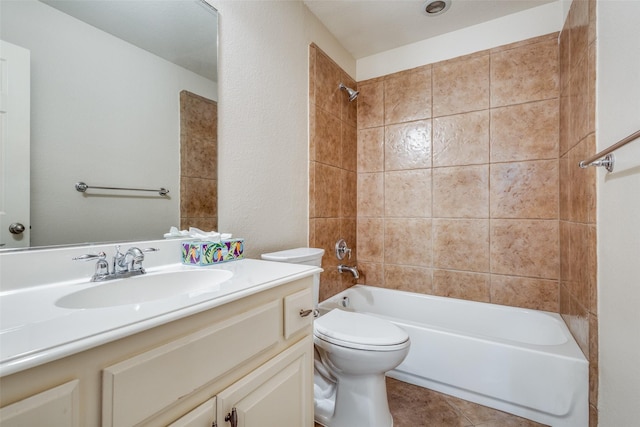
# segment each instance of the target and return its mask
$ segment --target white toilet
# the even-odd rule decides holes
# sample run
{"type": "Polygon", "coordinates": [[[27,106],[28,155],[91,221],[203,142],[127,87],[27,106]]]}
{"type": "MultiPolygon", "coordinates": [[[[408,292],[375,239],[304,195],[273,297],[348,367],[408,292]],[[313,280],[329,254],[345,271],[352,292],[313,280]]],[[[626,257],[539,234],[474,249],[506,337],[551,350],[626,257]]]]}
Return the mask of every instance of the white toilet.
{"type": "MultiPolygon", "coordinates": [[[[335,309],[314,320],[314,340],[316,353],[314,379],[315,421],[327,427],[392,427],[393,421],[388,406],[385,381],[385,373],[399,365],[409,352],[410,343],[408,333],[390,322],[372,316],[335,309]]],[[[266,260],[320,266],[324,250],[313,248],[299,248],[261,255],[266,260]]],[[[319,295],[319,273],[314,279],[314,305],[317,309],[319,295]]]]}

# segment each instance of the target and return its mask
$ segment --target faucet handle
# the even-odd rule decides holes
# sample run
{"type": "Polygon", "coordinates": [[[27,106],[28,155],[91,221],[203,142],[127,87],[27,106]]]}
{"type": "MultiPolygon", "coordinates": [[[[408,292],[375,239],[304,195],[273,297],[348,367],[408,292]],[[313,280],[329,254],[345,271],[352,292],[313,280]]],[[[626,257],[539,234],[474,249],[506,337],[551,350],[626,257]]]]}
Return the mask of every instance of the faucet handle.
{"type": "Polygon", "coordinates": [[[143,268],[142,263],[144,260],[144,253],[152,252],[156,252],[160,250],[159,248],[150,248],[140,249],[136,247],[131,247],[127,252],[127,254],[131,254],[133,258],[132,257],[131,265],[128,271],[133,271],[138,272],[145,273],[145,269],[143,268]]]}
{"type": "Polygon", "coordinates": [[[95,268],[95,273],[91,280],[92,282],[104,280],[109,274],[109,266],[106,260],[106,252],[100,252],[97,254],[87,254],[72,258],[72,260],[85,261],[93,260],[97,258],[97,262],[95,268]]]}
{"type": "Polygon", "coordinates": [[[350,260],[351,258],[351,250],[347,245],[346,241],[344,239],[340,239],[336,242],[335,249],[335,253],[338,260],[342,260],[345,258],[346,254],[350,260]]]}
{"type": "Polygon", "coordinates": [[[104,252],[100,252],[97,254],[86,254],[76,257],[72,258],[72,260],[83,261],[87,261],[91,260],[96,259],[96,258],[105,260],[106,258],[106,253],[104,252]]]}

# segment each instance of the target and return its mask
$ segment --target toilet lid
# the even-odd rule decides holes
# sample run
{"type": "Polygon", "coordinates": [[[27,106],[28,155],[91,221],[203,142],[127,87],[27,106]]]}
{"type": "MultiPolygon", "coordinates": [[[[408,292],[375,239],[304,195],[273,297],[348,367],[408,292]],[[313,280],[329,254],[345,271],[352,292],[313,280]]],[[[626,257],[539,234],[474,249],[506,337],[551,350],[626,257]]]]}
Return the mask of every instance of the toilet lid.
{"type": "Polygon", "coordinates": [[[333,343],[347,347],[358,348],[363,348],[363,346],[392,346],[404,343],[409,339],[408,333],[399,327],[388,321],[364,314],[346,311],[338,309],[334,309],[314,321],[314,334],[320,338],[333,343]]]}

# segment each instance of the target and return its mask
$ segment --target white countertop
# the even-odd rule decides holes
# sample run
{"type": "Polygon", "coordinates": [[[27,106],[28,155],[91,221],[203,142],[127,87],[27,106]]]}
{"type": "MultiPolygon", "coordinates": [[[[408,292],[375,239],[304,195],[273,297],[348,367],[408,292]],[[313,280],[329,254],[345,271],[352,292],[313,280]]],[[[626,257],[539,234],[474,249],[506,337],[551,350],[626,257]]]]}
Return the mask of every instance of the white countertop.
{"type": "Polygon", "coordinates": [[[73,309],[58,307],[55,302],[66,295],[94,286],[100,286],[109,282],[91,283],[88,277],[71,281],[0,292],[0,376],[4,376],[48,362],[203,311],[213,308],[291,281],[310,276],[323,270],[317,267],[247,259],[206,267],[197,267],[175,264],[146,269],[149,275],[168,270],[218,269],[231,271],[234,276],[210,290],[187,293],[177,296],[142,303],[101,308],[73,309]]]}

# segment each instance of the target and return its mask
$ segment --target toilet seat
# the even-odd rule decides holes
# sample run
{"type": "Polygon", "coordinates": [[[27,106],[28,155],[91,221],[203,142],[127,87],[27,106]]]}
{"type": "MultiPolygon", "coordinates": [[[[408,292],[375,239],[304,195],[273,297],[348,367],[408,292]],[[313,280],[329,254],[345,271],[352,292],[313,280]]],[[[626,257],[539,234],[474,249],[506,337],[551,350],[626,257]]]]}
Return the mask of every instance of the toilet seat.
{"type": "Polygon", "coordinates": [[[406,331],[388,321],[360,313],[350,312],[339,309],[334,309],[314,321],[314,335],[319,339],[340,346],[354,349],[374,351],[394,351],[406,347],[409,343],[409,337],[406,331]]]}

